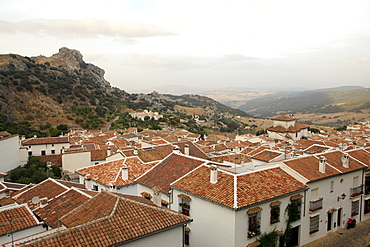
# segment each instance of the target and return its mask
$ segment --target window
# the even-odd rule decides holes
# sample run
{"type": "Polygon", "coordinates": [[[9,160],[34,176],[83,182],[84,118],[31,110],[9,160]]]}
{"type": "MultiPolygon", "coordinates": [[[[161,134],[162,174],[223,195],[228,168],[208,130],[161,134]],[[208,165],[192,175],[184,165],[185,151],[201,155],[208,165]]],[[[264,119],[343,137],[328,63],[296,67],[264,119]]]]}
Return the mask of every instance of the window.
{"type": "Polygon", "coordinates": [[[256,212],[258,213],[249,214],[248,217],[248,238],[251,238],[260,235],[260,227],[261,229],[260,223],[261,221],[260,216],[260,212],[256,212]]]}
{"type": "Polygon", "coordinates": [[[319,189],[317,188],[313,189],[311,191],[311,200],[314,201],[318,200],[319,198],[319,189]]]}
{"type": "Polygon", "coordinates": [[[310,231],[309,233],[311,234],[319,231],[319,213],[318,215],[312,216],[310,218],[310,227],[309,231],[310,231]]]}
{"type": "Polygon", "coordinates": [[[279,201],[275,201],[270,204],[271,209],[270,212],[270,224],[274,224],[275,223],[280,222],[280,206],[281,202],[279,201]]]}
{"type": "Polygon", "coordinates": [[[46,151],[44,150],[42,150],[41,153],[41,155],[46,155],[46,151]]]}
{"type": "Polygon", "coordinates": [[[189,216],[190,214],[190,201],[185,199],[181,199],[181,202],[179,204],[180,209],[179,211],[185,215],[189,216]]]}
{"type": "Polygon", "coordinates": [[[151,200],[152,196],[149,192],[147,192],[143,191],[142,193],[141,191],[141,194],[145,199],[150,200],[151,200]]]}
{"type": "Polygon", "coordinates": [[[51,150],[51,154],[55,154],[55,150],[51,150]]]}
{"type": "Polygon", "coordinates": [[[355,200],[357,201],[352,201],[351,204],[351,217],[355,216],[359,214],[359,200],[355,200]]]}
{"type": "Polygon", "coordinates": [[[28,154],[30,156],[32,156],[32,151],[29,151],[28,154]]]}
{"type": "Polygon", "coordinates": [[[353,178],[353,187],[355,187],[359,186],[359,176],[357,176],[353,178]]]}
{"type": "Polygon", "coordinates": [[[370,194],[370,176],[366,175],[368,176],[365,176],[365,193],[366,195],[370,194]]]}
{"type": "Polygon", "coordinates": [[[334,192],[334,181],[331,181],[330,184],[330,193],[334,192]]]}
{"type": "Polygon", "coordinates": [[[97,185],[93,185],[93,186],[92,190],[97,191],[98,191],[98,186],[97,185]]]}
{"type": "Polygon", "coordinates": [[[370,213],[370,199],[366,200],[364,202],[364,214],[366,214],[370,213]]]}

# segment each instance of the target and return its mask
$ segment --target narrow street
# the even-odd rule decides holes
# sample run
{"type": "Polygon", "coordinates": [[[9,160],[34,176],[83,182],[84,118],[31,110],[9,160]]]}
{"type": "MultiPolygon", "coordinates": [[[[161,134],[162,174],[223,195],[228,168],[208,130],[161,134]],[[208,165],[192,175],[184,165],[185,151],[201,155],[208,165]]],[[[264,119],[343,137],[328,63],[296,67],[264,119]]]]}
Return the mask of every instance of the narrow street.
{"type": "Polygon", "coordinates": [[[340,247],[370,247],[370,219],[357,223],[355,228],[348,229],[344,228],[338,230],[338,231],[330,233],[326,236],[310,243],[303,246],[304,247],[329,247],[333,246],[340,247]]]}

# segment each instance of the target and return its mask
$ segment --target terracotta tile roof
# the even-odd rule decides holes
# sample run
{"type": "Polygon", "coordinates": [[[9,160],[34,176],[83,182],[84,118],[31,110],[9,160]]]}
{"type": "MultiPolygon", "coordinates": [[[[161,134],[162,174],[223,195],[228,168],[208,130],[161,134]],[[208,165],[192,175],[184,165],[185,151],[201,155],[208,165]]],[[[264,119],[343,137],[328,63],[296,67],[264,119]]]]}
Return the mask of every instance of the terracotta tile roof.
{"type": "Polygon", "coordinates": [[[284,115],[280,116],[277,117],[272,119],[272,120],[281,121],[295,121],[295,118],[290,116],[284,115]]]}
{"type": "Polygon", "coordinates": [[[39,225],[40,223],[32,213],[30,209],[25,205],[21,205],[15,207],[3,209],[0,210],[0,236],[2,236],[11,232],[15,232],[23,229],[39,225]]]}
{"type": "Polygon", "coordinates": [[[204,146],[206,147],[201,147],[199,148],[203,151],[201,152],[208,153],[216,151],[215,150],[215,149],[211,147],[213,146],[204,146]]]}
{"type": "Polygon", "coordinates": [[[251,162],[251,158],[248,156],[244,154],[240,153],[236,154],[231,154],[223,155],[215,157],[212,157],[210,160],[215,162],[222,163],[226,161],[227,162],[238,164],[242,164],[246,163],[251,162]]]}
{"type": "Polygon", "coordinates": [[[220,151],[227,150],[228,149],[226,145],[222,143],[218,144],[216,144],[214,148],[215,150],[215,151],[219,152],[220,151]]]}
{"type": "Polygon", "coordinates": [[[32,145],[51,144],[64,143],[69,143],[69,137],[47,137],[43,138],[33,138],[25,140],[21,143],[25,146],[32,145]]]}
{"type": "Polygon", "coordinates": [[[143,163],[140,159],[135,156],[123,159],[117,160],[83,168],[77,170],[76,173],[85,176],[89,173],[91,178],[96,181],[107,186],[115,185],[116,187],[120,187],[126,185],[134,183],[134,180],[140,176],[154,166],[156,162],[147,163],[143,163]],[[124,181],[122,174],[122,170],[124,167],[128,167],[128,179],[124,181]]]}
{"type": "Polygon", "coordinates": [[[264,151],[262,150],[270,149],[270,147],[266,146],[262,146],[258,147],[250,152],[248,153],[244,153],[250,156],[252,156],[258,153],[264,151]]]}
{"type": "Polygon", "coordinates": [[[53,179],[50,178],[12,197],[19,204],[27,203],[30,209],[34,209],[39,206],[32,203],[32,198],[36,196],[37,196],[41,199],[42,198],[46,198],[49,200],[56,197],[58,195],[68,190],[68,187],[60,183],[53,179]]]}
{"type": "Polygon", "coordinates": [[[47,162],[51,162],[52,166],[55,167],[62,167],[62,155],[60,154],[57,154],[53,155],[47,155],[37,156],[39,157],[41,161],[47,162]]]}
{"type": "Polygon", "coordinates": [[[315,156],[306,156],[308,157],[304,157],[291,160],[285,161],[283,163],[301,175],[310,181],[313,181],[340,174],[338,170],[327,164],[325,169],[325,173],[321,173],[319,170],[319,161],[320,159],[315,156]]]}
{"type": "Polygon", "coordinates": [[[160,186],[162,193],[169,193],[170,188],[170,184],[174,181],[192,170],[205,162],[206,161],[186,156],[173,153],[161,162],[156,165],[150,170],[142,176],[135,181],[152,189],[155,186],[160,186]]]}
{"type": "Polygon", "coordinates": [[[344,153],[340,151],[334,151],[332,152],[325,153],[320,155],[323,156],[328,160],[326,162],[332,166],[339,170],[343,173],[349,172],[361,169],[364,169],[365,167],[364,165],[355,159],[353,159],[350,155],[349,160],[349,167],[347,168],[343,166],[342,158],[345,153],[344,153]]]}
{"type": "MultiPolygon", "coordinates": [[[[173,152],[173,146],[169,144],[165,145],[163,145],[150,148],[147,148],[137,149],[138,154],[136,155],[145,163],[161,160],[163,159],[173,152]]],[[[134,154],[134,150],[125,150],[127,151],[122,151],[123,153],[126,157],[135,156],[134,154]]]]}
{"type": "Polygon", "coordinates": [[[90,196],[77,189],[70,189],[65,192],[59,195],[49,202],[49,204],[34,210],[34,214],[52,228],[57,228],[62,226],[59,222],[59,218],[60,218],[91,198],[93,196],[90,196]]]}
{"type": "Polygon", "coordinates": [[[96,161],[105,160],[107,156],[107,149],[92,149],[90,150],[91,156],[91,161],[96,161]]]}
{"type": "Polygon", "coordinates": [[[101,193],[70,213],[70,214],[62,218],[62,222],[67,222],[70,218],[74,219],[79,218],[86,220],[79,220],[71,222],[70,226],[75,225],[79,222],[86,222],[86,224],[76,226],[44,237],[30,242],[28,246],[96,246],[98,242],[102,246],[112,246],[142,237],[172,227],[182,225],[189,222],[190,218],[182,214],[166,209],[141,203],[125,198],[120,197],[107,192],[101,192],[101,193]],[[104,207],[102,201],[107,202],[107,208],[104,207]],[[104,212],[97,212],[97,208],[104,212]]]}
{"type": "Polygon", "coordinates": [[[178,142],[172,143],[177,146],[178,146],[180,151],[184,154],[185,154],[185,146],[188,145],[189,149],[189,155],[192,156],[197,157],[203,159],[209,159],[209,156],[204,152],[197,146],[192,142],[190,141],[181,141],[183,142],[178,142]]]}
{"type": "Polygon", "coordinates": [[[287,194],[299,191],[307,187],[286,173],[280,168],[274,168],[247,173],[241,174],[235,174],[219,169],[217,172],[217,183],[210,183],[210,167],[207,165],[202,165],[170,186],[189,193],[203,198],[231,208],[238,209],[249,206],[287,194]]]}
{"type": "Polygon", "coordinates": [[[262,160],[260,161],[270,162],[275,159],[284,154],[280,153],[282,152],[278,152],[267,149],[266,149],[250,157],[253,159],[262,160]]]}
{"type": "Polygon", "coordinates": [[[82,189],[86,189],[85,185],[83,184],[67,181],[59,179],[53,179],[57,182],[69,188],[75,187],[76,188],[82,189]]]}
{"type": "Polygon", "coordinates": [[[365,150],[366,149],[355,149],[357,150],[352,150],[347,152],[350,156],[359,161],[368,166],[368,170],[370,167],[370,152],[365,150]]]}
{"type": "Polygon", "coordinates": [[[6,206],[7,205],[16,204],[16,200],[15,202],[12,197],[4,197],[0,199],[0,207],[6,206]]]}
{"type": "Polygon", "coordinates": [[[331,148],[327,146],[323,146],[316,144],[315,144],[311,146],[304,150],[302,150],[306,153],[311,154],[316,154],[325,152],[331,149],[331,148]]]}

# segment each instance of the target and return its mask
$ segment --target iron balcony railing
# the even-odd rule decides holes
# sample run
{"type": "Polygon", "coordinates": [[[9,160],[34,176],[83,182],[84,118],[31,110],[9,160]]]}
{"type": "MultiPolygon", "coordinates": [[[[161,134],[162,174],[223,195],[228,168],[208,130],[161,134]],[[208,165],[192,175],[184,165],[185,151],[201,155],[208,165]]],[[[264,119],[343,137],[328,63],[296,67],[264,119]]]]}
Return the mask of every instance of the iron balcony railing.
{"type": "Polygon", "coordinates": [[[355,197],[356,196],[364,193],[363,189],[364,187],[365,186],[361,185],[360,186],[352,188],[351,189],[351,197],[355,197]]]}

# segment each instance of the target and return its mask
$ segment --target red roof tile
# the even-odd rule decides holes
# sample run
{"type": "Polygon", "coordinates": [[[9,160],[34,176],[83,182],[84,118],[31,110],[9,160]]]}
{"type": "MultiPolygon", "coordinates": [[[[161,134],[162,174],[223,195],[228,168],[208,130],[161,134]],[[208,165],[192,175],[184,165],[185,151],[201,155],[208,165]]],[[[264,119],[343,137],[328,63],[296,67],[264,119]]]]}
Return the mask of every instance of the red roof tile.
{"type": "Polygon", "coordinates": [[[242,174],[235,174],[218,169],[217,174],[217,183],[210,183],[210,167],[207,165],[203,165],[194,170],[186,176],[175,182],[175,183],[170,186],[201,197],[228,207],[238,209],[278,197],[304,189],[306,186],[289,175],[279,168],[275,168],[242,174]],[[238,191],[234,191],[236,187],[238,191]]]}
{"type": "Polygon", "coordinates": [[[39,225],[40,224],[39,222],[26,205],[22,205],[14,207],[0,210],[0,236],[13,232],[14,232],[27,228],[39,225]]]}
{"type": "Polygon", "coordinates": [[[253,159],[262,160],[260,161],[270,162],[274,159],[284,154],[274,151],[267,149],[266,149],[250,157],[253,159]]]}
{"type": "Polygon", "coordinates": [[[51,144],[64,143],[69,143],[69,137],[47,137],[43,138],[33,138],[25,140],[21,143],[25,146],[32,145],[51,144]]]}
{"type": "Polygon", "coordinates": [[[55,233],[33,241],[29,242],[27,246],[96,246],[98,242],[102,246],[112,246],[142,237],[171,227],[183,225],[191,219],[184,215],[168,209],[152,206],[125,198],[120,197],[107,192],[101,192],[101,193],[70,213],[70,214],[62,218],[62,221],[70,226],[74,225],[74,227],[55,233]],[[86,222],[86,224],[78,225],[76,224],[86,222]]]}
{"type": "Polygon", "coordinates": [[[107,186],[114,186],[118,187],[134,183],[134,180],[140,176],[154,166],[157,162],[147,163],[143,163],[138,157],[134,156],[123,159],[117,160],[83,168],[76,171],[76,173],[86,176],[88,174],[90,174],[90,178],[98,182],[107,186]],[[122,174],[122,170],[124,167],[128,167],[128,179],[124,181],[122,174]]]}
{"type": "Polygon", "coordinates": [[[39,208],[34,211],[35,215],[37,215],[40,219],[48,224],[52,228],[62,227],[59,223],[59,218],[60,218],[91,198],[92,197],[82,192],[77,189],[70,189],[65,192],[59,195],[48,203],[48,205],[39,208]]]}
{"type": "Polygon", "coordinates": [[[151,188],[158,185],[163,193],[168,193],[170,189],[170,184],[174,181],[192,170],[200,165],[206,161],[187,156],[173,153],[172,154],[152,168],[152,169],[136,180],[139,183],[151,188]]]}

